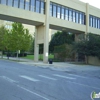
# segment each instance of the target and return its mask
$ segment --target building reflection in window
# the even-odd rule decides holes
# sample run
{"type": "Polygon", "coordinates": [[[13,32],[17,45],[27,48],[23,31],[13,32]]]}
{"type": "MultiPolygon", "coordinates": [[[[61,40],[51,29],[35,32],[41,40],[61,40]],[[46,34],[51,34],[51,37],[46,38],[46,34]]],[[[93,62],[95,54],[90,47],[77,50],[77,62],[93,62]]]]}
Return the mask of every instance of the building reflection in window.
{"type": "Polygon", "coordinates": [[[8,6],[12,6],[13,0],[8,0],[7,4],[8,6]]]}
{"type": "Polygon", "coordinates": [[[20,0],[19,8],[24,9],[24,0],[20,0]]]}
{"type": "Polygon", "coordinates": [[[36,12],[39,13],[40,13],[40,0],[36,0],[36,7],[35,5],[36,9],[36,12]]]}
{"type": "Polygon", "coordinates": [[[43,1],[41,1],[41,12],[40,10],[41,14],[44,14],[44,7],[45,5],[43,1]]]}
{"type": "Polygon", "coordinates": [[[20,0],[14,0],[14,5],[13,6],[18,8],[19,6],[18,7],[19,1],[20,0]]]}
{"type": "Polygon", "coordinates": [[[30,0],[25,0],[25,10],[29,10],[30,4],[30,0]]]}
{"type": "Polygon", "coordinates": [[[5,4],[7,4],[7,0],[1,0],[1,4],[7,5],[5,4]]]}

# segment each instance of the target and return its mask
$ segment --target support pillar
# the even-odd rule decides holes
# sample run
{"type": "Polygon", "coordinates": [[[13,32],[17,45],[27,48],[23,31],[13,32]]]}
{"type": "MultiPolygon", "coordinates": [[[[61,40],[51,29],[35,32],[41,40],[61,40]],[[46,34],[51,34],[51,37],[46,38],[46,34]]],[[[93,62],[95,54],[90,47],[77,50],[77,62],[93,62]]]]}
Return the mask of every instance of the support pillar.
{"type": "Polygon", "coordinates": [[[45,9],[46,7],[45,15],[46,17],[44,27],[44,48],[43,61],[44,63],[48,63],[48,59],[49,51],[49,10],[50,4],[50,0],[46,0],[46,5],[45,9]]]}
{"type": "Polygon", "coordinates": [[[38,59],[39,53],[39,46],[37,42],[38,41],[38,37],[37,34],[38,36],[37,31],[37,27],[35,27],[35,34],[34,38],[35,36],[34,47],[34,61],[37,62],[38,62],[38,60],[39,58],[38,59]]]}

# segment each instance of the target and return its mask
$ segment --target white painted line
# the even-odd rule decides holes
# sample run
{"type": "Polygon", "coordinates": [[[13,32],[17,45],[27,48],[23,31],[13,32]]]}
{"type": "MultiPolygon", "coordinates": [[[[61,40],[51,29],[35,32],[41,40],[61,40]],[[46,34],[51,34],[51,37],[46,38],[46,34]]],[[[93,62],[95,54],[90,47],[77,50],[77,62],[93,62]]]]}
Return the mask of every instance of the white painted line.
{"type": "Polygon", "coordinates": [[[21,75],[19,76],[26,79],[27,79],[31,81],[35,81],[33,82],[40,81],[38,80],[27,76],[21,75]]]}
{"type": "Polygon", "coordinates": [[[98,87],[94,87],[87,85],[79,83],[68,81],[66,81],[74,84],[75,84],[86,87],[96,89],[100,90],[100,88],[98,87]]]}
{"type": "Polygon", "coordinates": [[[48,79],[53,80],[57,80],[57,79],[46,76],[42,75],[38,75],[38,76],[48,79]]]}
{"type": "Polygon", "coordinates": [[[17,85],[18,87],[28,92],[30,92],[30,93],[35,95],[39,97],[44,99],[45,100],[51,100],[41,95],[29,90],[21,86],[17,85]]]}
{"type": "Polygon", "coordinates": [[[78,77],[82,78],[86,78],[88,77],[80,76],[80,75],[68,74],[69,75],[78,77]]]}
{"type": "Polygon", "coordinates": [[[56,74],[52,74],[55,76],[68,79],[75,79],[77,78],[68,77],[56,74]]]}
{"type": "Polygon", "coordinates": [[[18,83],[18,81],[16,81],[5,76],[2,76],[0,77],[12,83],[15,83],[13,82],[18,83]]]}

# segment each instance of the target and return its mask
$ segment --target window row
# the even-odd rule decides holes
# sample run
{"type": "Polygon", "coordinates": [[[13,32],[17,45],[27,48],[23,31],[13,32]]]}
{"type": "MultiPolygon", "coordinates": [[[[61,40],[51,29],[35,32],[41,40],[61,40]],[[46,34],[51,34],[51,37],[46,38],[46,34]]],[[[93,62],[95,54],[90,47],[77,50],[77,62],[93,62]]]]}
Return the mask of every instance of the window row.
{"type": "Polygon", "coordinates": [[[89,26],[100,29],[100,18],[90,15],[89,18],[89,26]]]}
{"type": "Polygon", "coordinates": [[[70,8],[59,5],[51,2],[50,5],[50,16],[62,19],[70,21],[81,24],[85,24],[85,14],[84,13],[70,8]]]}
{"type": "Polygon", "coordinates": [[[31,11],[44,14],[45,12],[44,7],[45,9],[45,4],[44,0],[0,0],[0,3],[6,5],[19,8],[31,11]]]}

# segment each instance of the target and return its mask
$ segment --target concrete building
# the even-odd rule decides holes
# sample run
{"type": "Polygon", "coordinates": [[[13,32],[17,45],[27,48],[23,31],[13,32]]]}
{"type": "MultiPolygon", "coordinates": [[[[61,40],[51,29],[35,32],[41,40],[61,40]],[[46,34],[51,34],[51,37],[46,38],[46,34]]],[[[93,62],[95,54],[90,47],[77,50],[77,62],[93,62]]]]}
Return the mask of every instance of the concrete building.
{"type": "Polygon", "coordinates": [[[100,32],[100,9],[94,7],[86,3],[84,3],[78,0],[0,0],[0,19],[19,22],[26,24],[33,25],[35,26],[35,50],[34,57],[35,57],[34,61],[38,61],[38,55],[39,47],[38,45],[42,43],[44,44],[44,55],[43,60],[45,63],[48,62],[48,55],[49,37],[49,29],[53,29],[58,30],[66,29],[69,32],[71,32],[75,34],[77,40],[78,33],[79,34],[86,34],[89,32],[91,32],[95,34],[99,34],[100,32]]]}

